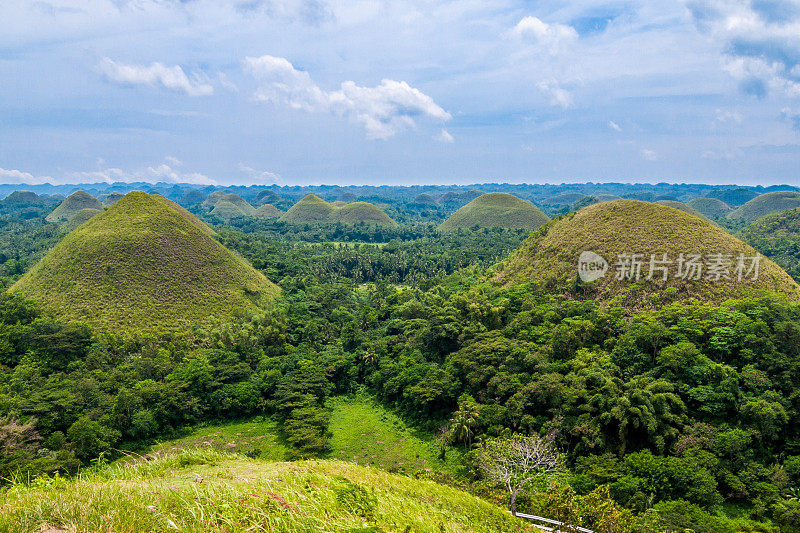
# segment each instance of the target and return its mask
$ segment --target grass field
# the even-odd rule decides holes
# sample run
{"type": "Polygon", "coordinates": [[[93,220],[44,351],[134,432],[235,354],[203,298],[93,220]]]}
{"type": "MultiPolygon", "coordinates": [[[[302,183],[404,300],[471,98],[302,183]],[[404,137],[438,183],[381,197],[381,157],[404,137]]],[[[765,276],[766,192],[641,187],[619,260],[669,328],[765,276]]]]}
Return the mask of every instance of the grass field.
{"type": "MultiPolygon", "coordinates": [[[[374,466],[388,471],[405,473],[440,472],[453,476],[458,475],[461,465],[461,448],[448,447],[445,462],[438,460],[439,448],[430,436],[410,428],[395,414],[376,403],[366,395],[353,397],[337,397],[328,402],[328,406],[331,410],[329,450],[320,457],[374,466]]],[[[272,461],[282,461],[291,457],[291,447],[281,439],[278,425],[269,418],[259,417],[252,420],[193,428],[185,437],[157,444],[150,449],[150,453],[173,452],[202,448],[235,453],[272,461]]]]}
{"type": "Polygon", "coordinates": [[[503,509],[454,488],[339,461],[264,462],[208,450],[195,450],[87,470],[75,480],[43,478],[31,485],[13,485],[0,493],[0,532],[157,532],[170,531],[193,532],[218,531],[231,533],[264,531],[293,533],[328,532],[372,533],[387,532],[419,532],[423,533],[533,531],[533,526],[513,517],[503,509]]]}

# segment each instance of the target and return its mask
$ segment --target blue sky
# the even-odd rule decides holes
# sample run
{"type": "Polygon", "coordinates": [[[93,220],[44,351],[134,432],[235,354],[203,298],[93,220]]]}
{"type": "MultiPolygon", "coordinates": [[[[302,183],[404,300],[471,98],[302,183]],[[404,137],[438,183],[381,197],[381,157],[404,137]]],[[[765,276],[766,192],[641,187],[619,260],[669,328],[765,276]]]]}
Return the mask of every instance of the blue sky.
{"type": "Polygon", "coordinates": [[[68,183],[106,181],[167,181],[205,183],[351,184],[474,183],[493,181],[544,183],[602,181],[800,184],[800,0],[736,0],[529,2],[483,0],[390,2],[369,0],[24,0],[0,5],[0,183],[68,183]]]}

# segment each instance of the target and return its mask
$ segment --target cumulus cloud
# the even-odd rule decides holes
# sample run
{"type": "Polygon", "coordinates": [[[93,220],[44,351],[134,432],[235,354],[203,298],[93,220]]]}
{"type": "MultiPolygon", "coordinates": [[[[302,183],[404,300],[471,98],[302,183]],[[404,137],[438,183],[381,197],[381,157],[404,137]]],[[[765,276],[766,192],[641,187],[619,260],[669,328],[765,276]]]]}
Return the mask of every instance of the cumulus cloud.
{"type": "Polygon", "coordinates": [[[206,77],[200,74],[193,74],[191,80],[180,66],[167,66],[156,61],[148,66],[142,65],[129,65],[114,61],[106,56],[98,65],[98,70],[108,79],[118,83],[134,85],[162,86],[173,91],[182,92],[190,96],[204,96],[213,94],[214,90],[213,86],[208,83],[206,77]]]}
{"type": "Polygon", "coordinates": [[[516,26],[508,32],[508,36],[522,40],[531,41],[545,48],[550,54],[555,55],[567,46],[578,39],[578,33],[573,27],[556,23],[550,24],[544,22],[536,17],[530,16],[526,16],[518,22],[516,26]]]}
{"type": "Polygon", "coordinates": [[[202,185],[217,185],[216,181],[203,174],[195,172],[181,172],[163,162],[162,164],[148,167],[146,172],[148,177],[156,181],[179,183],[184,183],[202,185]]]}
{"type": "MultiPolygon", "coordinates": [[[[164,163],[148,166],[144,170],[136,171],[128,171],[118,168],[112,167],[91,171],[71,172],[69,176],[69,183],[95,183],[102,182],[106,183],[147,181],[153,182],[188,183],[202,185],[217,185],[216,181],[200,173],[194,172],[184,172],[174,167],[181,167],[183,162],[173,157],[166,157],[164,163]]],[[[100,160],[97,165],[101,166],[104,162],[100,160]]]]}
{"type": "Polygon", "coordinates": [[[559,106],[564,109],[572,108],[573,102],[572,95],[566,90],[561,87],[557,80],[552,79],[541,81],[536,85],[541,93],[548,97],[550,105],[555,106],[559,106]]]}
{"type": "Polygon", "coordinates": [[[37,177],[28,172],[22,171],[15,169],[8,169],[0,168],[0,183],[5,184],[39,184],[51,182],[53,178],[47,177],[37,177]]]}
{"type": "Polygon", "coordinates": [[[794,129],[800,132],[800,109],[796,110],[791,109],[787,107],[782,110],[781,115],[783,119],[789,121],[794,129]]]}
{"type": "Polygon", "coordinates": [[[658,153],[652,150],[648,149],[642,149],[641,154],[642,158],[648,161],[656,161],[660,158],[659,157],[658,153]]]}
{"type": "Polygon", "coordinates": [[[435,138],[437,140],[441,142],[450,144],[454,143],[455,139],[447,130],[443,128],[440,132],[435,138]]]}
{"type": "Polygon", "coordinates": [[[385,79],[377,87],[362,87],[351,81],[342,82],[338,91],[326,91],[315,83],[307,72],[298,70],[285,58],[266,55],[259,57],[248,57],[245,61],[245,69],[259,81],[260,85],[253,96],[256,100],[290,107],[310,112],[328,112],[348,117],[362,125],[371,139],[387,139],[406,129],[416,127],[415,119],[421,117],[441,122],[448,121],[453,117],[435,102],[432,98],[405,82],[385,79]]]}
{"type": "Polygon", "coordinates": [[[728,59],[726,70],[739,81],[739,86],[742,92],[761,98],[765,97],[769,91],[779,91],[794,97],[800,96],[800,3],[796,0],[754,0],[748,3],[737,0],[684,0],[699,30],[720,41],[728,59]]]}
{"type": "Polygon", "coordinates": [[[278,182],[281,180],[281,176],[276,173],[268,171],[258,170],[239,162],[238,169],[249,176],[249,184],[273,184],[278,182]]]}

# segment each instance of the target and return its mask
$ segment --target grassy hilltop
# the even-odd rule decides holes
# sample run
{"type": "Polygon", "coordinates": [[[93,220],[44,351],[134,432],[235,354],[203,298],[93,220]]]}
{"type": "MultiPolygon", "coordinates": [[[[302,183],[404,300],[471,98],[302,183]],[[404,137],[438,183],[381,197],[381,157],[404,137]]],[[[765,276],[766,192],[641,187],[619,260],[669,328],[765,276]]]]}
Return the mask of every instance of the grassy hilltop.
{"type": "Polygon", "coordinates": [[[452,231],[462,228],[470,228],[474,226],[485,227],[498,227],[536,229],[550,219],[531,203],[506,193],[489,193],[480,196],[458,210],[440,225],[439,229],[443,231],[452,231]]]}
{"type": "Polygon", "coordinates": [[[100,210],[104,207],[96,198],[83,191],[77,191],[69,196],[50,213],[45,219],[49,222],[61,222],[66,221],[83,209],[91,208],[100,210]]]}
{"type": "Polygon", "coordinates": [[[753,289],[773,290],[796,298],[800,297],[800,288],[785,271],[768,259],[762,259],[758,281],[724,280],[715,281],[701,280],[680,280],[675,275],[676,265],[672,265],[667,282],[661,279],[645,280],[649,267],[650,253],[660,257],[664,252],[674,261],[679,254],[723,254],[755,256],[756,250],[708,221],[667,206],[633,200],[618,200],[591,205],[577,212],[557,218],[534,233],[507,259],[496,266],[493,275],[498,283],[509,284],[536,281],[559,291],[575,291],[579,255],[584,251],[594,251],[609,261],[609,269],[604,277],[580,289],[599,299],[609,299],[628,292],[633,296],[631,304],[635,306],[644,305],[641,295],[661,293],[666,287],[674,287],[676,297],[690,298],[694,297],[720,301],[753,289]],[[642,268],[642,278],[638,283],[615,279],[615,264],[619,254],[643,254],[647,259],[642,268]]]}
{"type": "Polygon", "coordinates": [[[792,191],[777,191],[763,194],[749,201],[737,209],[730,212],[727,217],[734,220],[741,220],[747,223],[751,223],[760,218],[766,215],[798,207],[800,207],[800,192],[792,191]]]}
{"type": "Polygon", "coordinates": [[[712,218],[720,218],[726,216],[732,209],[730,206],[721,200],[714,198],[701,197],[690,200],[686,205],[698,211],[707,217],[712,218]]]}
{"type": "Polygon", "coordinates": [[[498,533],[502,532],[539,531],[522,519],[515,518],[502,509],[459,490],[431,482],[337,461],[314,461],[268,463],[203,449],[112,466],[92,471],[70,481],[60,479],[29,488],[22,487],[0,494],[0,531],[15,532],[44,531],[55,527],[55,531],[98,532],[180,531],[187,532],[223,531],[234,532],[270,531],[291,533],[328,531],[357,533],[402,532],[438,533],[446,531],[498,533]]]}
{"type": "Polygon", "coordinates": [[[230,318],[269,300],[279,289],[243,260],[217,242],[201,229],[204,225],[187,212],[179,211],[166,199],[141,192],[133,192],[70,233],[10,289],[39,301],[46,308],[64,317],[83,320],[101,329],[145,329],[172,330],[207,320],[211,316],[230,318]]]}
{"type": "Polygon", "coordinates": [[[367,202],[339,203],[330,203],[311,193],[294,204],[279,220],[294,224],[339,223],[353,225],[362,223],[387,227],[396,225],[395,221],[379,208],[373,204],[367,202]]]}

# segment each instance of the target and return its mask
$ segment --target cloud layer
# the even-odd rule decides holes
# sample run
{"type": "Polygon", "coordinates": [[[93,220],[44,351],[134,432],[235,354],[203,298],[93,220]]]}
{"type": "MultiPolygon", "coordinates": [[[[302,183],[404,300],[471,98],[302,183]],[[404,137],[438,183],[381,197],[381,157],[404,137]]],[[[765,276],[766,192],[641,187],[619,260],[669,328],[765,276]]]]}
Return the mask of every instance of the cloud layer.
{"type": "Polygon", "coordinates": [[[310,112],[326,112],[348,117],[362,125],[370,139],[387,139],[406,129],[416,127],[415,118],[425,118],[440,122],[449,121],[452,117],[430,97],[403,81],[384,79],[377,87],[362,87],[351,81],[342,82],[339,91],[326,91],[315,84],[307,72],[298,70],[285,58],[268,55],[257,57],[248,57],[245,61],[245,69],[261,83],[253,96],[256,100],[290,107],[310,112]]]}
{"type": "Polygon", "coordinates": [[[169,67],[159,62],[154,62],[148,66],[123,64],[106,57],[98,65],[98,70],[108,79],[118,83],[134,85],[162,86],[171,90],[185,93],[190,96],[208,96],[214,93],[213,86],[203,81],[203,77],[197,74],[191,79],[187,76],[181,67],[176,65],[169,67]]]}

